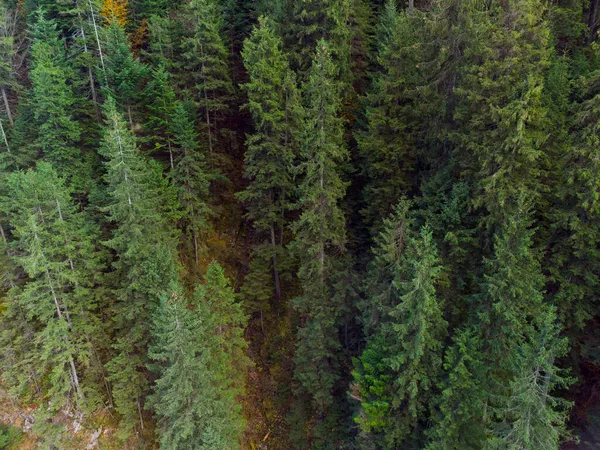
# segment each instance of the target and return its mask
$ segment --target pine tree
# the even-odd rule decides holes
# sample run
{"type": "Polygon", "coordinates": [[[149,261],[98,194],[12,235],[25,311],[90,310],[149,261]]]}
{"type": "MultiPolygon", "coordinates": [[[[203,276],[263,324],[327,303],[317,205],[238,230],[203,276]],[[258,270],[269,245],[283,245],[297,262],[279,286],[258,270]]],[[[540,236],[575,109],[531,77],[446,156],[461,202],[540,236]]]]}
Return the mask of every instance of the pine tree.
{"type": "Polygon", "coordinates": [[[337,71],[326,43],[322,40],[317,47],[309,79],[303,89],[306,107],[300,138],[300,162],[297,170],[301,178],[298,190],[298,205],[301,210],[301,216],[293,225],[295,238],[291,245],[300,262],[298,276],[302,286],[302,295],[295,299],[293,305],[301,319],[295,358],[295,376],[304,391],[311,396],[316,422],[312,432],[320,449],[335,441],[338,430],[334,389],[340,378],[338,357],[340,348],[337,330],[344,300],[336,297],[333,288],[334,275],[339,268],[337,254],[344,251],[345,236],[345,218],[339,204],[344,196],[347,184],[341,178],[341,164],[347,159],[348,154],[343,142],[343,121],[338,115],[341,107],[340,86],[336,79],[337,71]]]}
{"type": "MultiPolygon", "coordinates": [[[[258,261],[264,261],[269,267],[266,271],[272,271],[275,297],[281,299],[280,267],[277,260],[283,256],[284,234],[287,225],[286,214],[290,209],[291,198],[294,189],[291,170],[297,149],[297,132],[300,116],[299,96],[295,82],[295,76],[289,68],[286,56],[281,49],[281,41],[266,18],[262,17],[259,25],[245,43],[243,53],[244,61],[251,80],[246,86],[249,99],[247,107],[253,115],[254,133],[249,136],[247,141],[248,149],[245,156],[245,175],[251,182],[237,197],[247,205],[247,217],[251,220],[258,235],[259,243],[254,249],[254,259],[259,266],[258,261]]],[[[261,267],[256,267],[261,272],[265,270],[261,267]]]]}
{"type": "MultiPolygon", "coordinates": [[[[10,196],[12,204],[11,222],[18,252],[14,257],[15,263],[27,273],[28,279],[23,285],[11,291],[9,308],[17,315],[20,309],[34,329],[33,342],[30,355],[21,355],[34,363],[45,376],[41,381],[46,405],[41,409],[39,426],[43,428],[45,413],[56,414],[60,411],[81,413],[94,411],[102,400],[99,380],[87,377],[98,360],[94,360],[94,353],[104,348],[104,338],[99,316],[98,298],[94,290],[102,268],[102,255],[96,248],[98,233],[75,208],[70,191],[49,164],[39,161],[36,171],[16,172],[9,177],[10,196]]],[[[42,433],[41,438],[52,438],[42,433]]],[[[19,371],[18,363],[14,369],[19,371]]]]}
{"type": "Polygon", "coordinates": [[[176,255],[176,234],[173,228],[173,222],[177,216],[173,210],[177,208],[176,196],[162,176],[162,171],[157,164],[149,164],[138,152],[133,135],[117,111],[115,102],[109,97],[105,112],[107,122],[101,153],[106,159],[106,179],[109,202],[105,209],[116,226],[112,239],[106,244],[116,252],[117,260],[114,264],[114,276],[116,303],[114,311],[116,336],[114,347],[116,354],[107,365],[113,385],[113,394],[117,411],[122,415],[121,430],[124,434],[130,434],[136,424],[139,414],[140,426],[144,427],[142,412],[144,399],[148,389],[148,380],[144,371],[151,326],[149,314],[158,306],[159,299],[179,277],[176,255]]]}
{"type": "MultiPolygon", "coordinates": [[[[362,407],[356,420],[365,435],[364,440],[375,442],[377,447],[389,449],[414,445],[413,439],[419,439],[419,432],[425,419],[430,411],[433,394],[432,390],[440,374],[442,343],[446,328],[443,312],[435,292],[435,283],[440,271],[436,248],[429,228],[423,228],[418,237],[398,238],[398,229],[404,225],[405,207],[401,202],[394,219],[387,222],[386,231],[381,237],[380,262],[387,260],[391,266],[392,278],[387,279],[387,305],[382,309],[381,323],[376,333],[368,337],[366,348],[353,375],[357,384],[362,407]]],[[[382,294],[375,293],[374,301],[379,303],[377,296],[382,294]]]]}

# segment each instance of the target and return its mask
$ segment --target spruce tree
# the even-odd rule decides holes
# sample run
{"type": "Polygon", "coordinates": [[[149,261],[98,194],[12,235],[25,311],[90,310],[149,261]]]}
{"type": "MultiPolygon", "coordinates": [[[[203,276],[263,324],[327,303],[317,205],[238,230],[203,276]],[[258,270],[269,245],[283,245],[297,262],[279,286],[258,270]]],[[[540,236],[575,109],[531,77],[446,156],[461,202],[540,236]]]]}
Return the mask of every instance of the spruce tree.
{"type": "MultiPolygon", "coordinates": [[[[380,324],[372,335],[368,336],[367,347],[358,361],[354,376],[361,402],[361,410],[356,420],[364,434],[363,441],[374,443],[377,448],[393,449],[399,446],[414,446],[422,438],[419,433],[426,418],[430,412],[434,387],[439,378],[442,360],[442,342],[446,328],[441,305],[436,297],[435,286],[440,270],[436,247],[429,229],[424,227],[417,237],[400,230],[405,224],[406,205],[401,202],[395,216],[386,223],[386,230],[381,236],[378,263],[387,265],[391,277],[379,284],[380,288],[372,293],[367,292],[381,315],[380,324]]],[[[386,270],[385,265],[378,270],[386,270]]]]}
{"type": "Polygon", "coordinates": [[[351,31],[348,23],[351,12],[351,0],[328,0],[316,3],[310,0],[299,0],[285,6],[289,15],[289,26],[285,28],[286,42],[292,53],[294,60],[294,66],[301,72],[307,74],[311,67],[314,49],[322,39],[329,43],[329,49],[335,62],[339,69],[337,76],[346,83],[351,83],[350,47],[351,31]]]}
{"type": "Polygon", "coordinates": [[[306,107],[300,138],[300,161],[297,168],[300,179],[297,195],[301,215],[293,225],[295,238],[291,245],[300,262],[298,276],[302,286],[302,295],[293,300],[293,306],[301,318],[295,360],[295,376],[302,388],[310,396],[316,423],[312,432],[317,448],[329,448],[335,440],[339,431],[334,390],[340,379],[339,358],[340,344],[337,334],[340,317],[345,300],[334,295],[333,282],[336,273],[339,269],[339,253],[343,252],[346,239],[344,214],[340,207],[347,185],[342,179],[341,166],[349,156],[343,142],[343,121],[338,115],[341,109],[340,84],[336,81],[337,69],[332,60],[331,53],[325,41],[320,41],[317,47],[309,79],[302,89],[306,107]]]}
{"type": "Polygon", "coordinates": [[[210,198],[209,194],[210,182],[219,174],[208,169],[205,157],[205,153],[198,143],[199,137],[195,130],[192,114],[187,110],[181,102],[176,102],[168,132],[173,136],[174,166],[169,174],[177,191],[179,203],[182,208],[182,216],[181,221],[185,239],[188,244],[185,249],[194,249],[188,251],[194,255],[194,264],[198,265],[200,257],[204,254],[206,246],[204,242],[211,227],[210,218],[213,214],[209,204],[210,198]]]}
{"type": "Polygon", "coordinates": [[[133,130],[137,125],[138,118],[135,112],[142,100],[142,85],[148,73],[148,67],[139,61],[132,51],[130,42],[122,25],[116,20],[111,19],[108,24],[103,30],[103,36],[105,44],[102,50],[104,54],[104,65],[99,75],[107,96],[113,97],[128,120],[130,126],[133,130]]]}
{"type": "Polygon", "coordinates": [[[144,427],[142,411],[149,384],[145,370],[151,324],[150,315],[158,305],[160,298],[178,278],[178,268],[176,256],[176,233],[173,226],[177,204],[176,195],[162,176],[162,171],[157,164],[150,164],[138,152],[133,134],[117,111],[115,102],[109,97],[105,111],[107,122],[101,152],[106,160],[106,180],[109,203],[105,208],[116,227],[107,245],[115,251],[117,259],[113,265],[116,302],[114,309],[114,325],[116,333],[114,347],[116,353],[107,366],[112,384],[116,410],[122,415],[121,430],[126,436],[135,428],[139,415],[140,427],[144,427]]]}
{"type": "Polygon", "coordinates": [[[208,147],[209,157],[214,158],[212,154],[218,150],[225,151],[227,133],[223,127],[223,122],[231,102],[234,90],[229,71],[228,62],[229,54],[221,33],[223,26],[223,21],[220,6],[216,0],[193,0],[187,4],[183,10],[186,34],[182,42],[182,55],[185,65],[185,71],[188,76],[185,80],[185,93],[194,100],[197,107],[197,116],[201,134],[208,147]]]}
{"type": "Polygon", "coordinates": [[[73,73],[66,59],[64,41],[59,38],[55,23],[45,18],[43,11],[39,10],[35,14],[36,20],[33,31],[33,43],[31,49],[31,68],[29,75],[32,87],[29,99],[37,129],[36,145],[48,161],[54,164],[57,170],[66,171],[65,174],[75,187],[85,191],[85,186],[90,183],[86,178],[81,152],[78,146],[82,132],[80,125],[71,114],[76,101],[71,85],[73,73]]]}
{"type": "MultiPolygon", "coordinates": [[[[247,107],[253,115],[254,131],[247,139],[248,150],[245,155],[245,175],[251,182],[245,190],[238,194],[238,198],[245,203],[248,211],[246,215],[252,222],[257,234],[257,244],[253,250],[253,259],[258,272],[272,271],[272,291],[277,299],[281,300],[282,294],[280,275],[281,268],[278,262],[284,256],[285,232],[287,225],[287,217],[294,189],[291,170],[297,151],[297,135],[301,111],[299,97],[293,72],[289,69],[287,58],[281,48],[281,40],[265,17],[261,17],[259,26],[254,29],[250,38],[245,42],[243,54],[245,66],[249,73],[250,81],[246,86],[249,99],[247,107]],[[262,268],[265,263],[268,267],[262,268]]],[[[249,278],[255,277],[257,273],[250,273],[249,278]]]]}
{"type": "Polygon", "coordinates": [[[452,346],[446,352],[444,366],[447,376],[442,385],[442,391],[437,401],[437,408],[433,413],[431,419],[432,426],[427,430],[429,441],[425,449],[430,450],[446,450],[457,449],[474,450],[482,448],[487,437],[485,405],[487,398],[487,392],[485,388],[485,367],[482,355],[482,344],[479,330],[468,328],[456,331],[452,346]]]}
{"type": "Polygon", "coordinates": [[[381,225],[381,220],[392,212],[395,204],[401,195],[414,192],[416,181],[415,176],[417,135],[421,118],[417,114],[417,88],[422,82],[422,76],[418,68],[422,51],[420,47],[423,23],[420,16],[404,11],[398,12],[395,1],[391,0],[386,3],[377,31],[377,55],[378,71],[373,74],[371,88],[366,98],[366,129],[357,135],[357,139],[360,153],[363,159],[363,170],[368,182],[364,191],[364,207],[363,212],[368,225],[381,225]]]}
{"type": "MultiPolygon", "coordinates": [[[[95,290],[102,268],[102,255],[97,249],[98,232],[75,207],[71,198],[71,191],[48,163],[39,162],[35,171],[16,172],[9,177],[10,196],[12,204],[11,219],[16,246],[15,263],[27,273],[28,279],[23,285],[11,291],[9,307],[17,317],[20,309],[30,325],[24,328],[33,332],[30,354],[21,356],[30,360],[25,367],[34,362],[45,377],[39,380],[42,386],[45,405],[40,411],[39,422],[42,432],[46,417],[62,412],[88,413],[95,409],[102,400],[100,380],[88,376],[97,360],[93,354],[105,347],[102,327],[99,318],[99,299],[95,290]]],[[[41,433],[40,438],[55,438],[41,433]]],[[[21,364],[16,364],[13,370],[20,370],[21,364]]]]}
{"type": "Polygon", "coordinates": [[[159,375],[154,394],[148,399],[158,418],[160,444],[163,449],[229,449],[238,447],[245,424],[237,398],[242,393],[249,361],[245,353],[246,343],[242,337],[246,320],[221,267],[213,261],[209,266],[205,285],[198,286],[191,302],[187,301],[175,285],[167,296],[163,296],[154,317],[153,336],[154,342],[150,348],[150,357],[154,362],[150,367],[155,369],[159,375]]]}
{"type": "Polygon", "coordinates": [[[463,81],[456,91],[460,99],[454,116],[461,126],[460,131],[455,135],[461,148],[459,159],[464,171],[473,175],[478,181],[477,192],[473,202],[475,207],[482,207],[490,216],[486,221],[491,228],[500,222],[505,210],[514,206],[522,192],[527,191],[529,196],[539,199],[541,185],[538,181],[541,174],[542,145],[546,139],[545,124],[545,111],[541,102],[541,95],[544,78],[544,71],[549,61],[549,31],[546,23],[542,18],[545,8],[541,1],[515,0],[501,5],[492,4],[489,11],[472,8],[469,32],[481,38],[471,40],[467,49],[468,60],[463,70],[463,81]],[[493,153],[489,148],[497,148],[493,153]]]}
{"type": "Polygon", "coordinates": [[[493,409],[495,421],[491,437],[484,448],[489,449],[557,449],[568,435],[565,426],[571,403],[553,395],[553,390],[567,387],[570,381],[556,365],[556,359],[566,355],[567,339],[560,337],[560,327],[557,323],[555,309],[545,305],[534,318],[526,339],[515,355],[517,371],[507,388],[507,393],[493,409]]]}

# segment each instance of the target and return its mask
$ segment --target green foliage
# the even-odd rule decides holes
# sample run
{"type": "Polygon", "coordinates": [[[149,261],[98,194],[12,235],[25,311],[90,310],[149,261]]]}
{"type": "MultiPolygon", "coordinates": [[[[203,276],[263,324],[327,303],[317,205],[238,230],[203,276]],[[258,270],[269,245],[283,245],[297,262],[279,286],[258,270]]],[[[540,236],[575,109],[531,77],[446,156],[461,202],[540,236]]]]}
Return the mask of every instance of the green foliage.
{"type": "MultiPolygon", "coordinates": [[[[292,168],[297,151],[297,137],[301,116],[301,106],[294,73],[289,68],[287,58],[281,48],[281,40],[265,17],[260,17],[260,22],[244,45],[243,58],[251,80],[246,86],[249,101],[246,107],[252,115],[255,132],[247,137],[248,148],[245,154],[245,175],[250,181],[248,187],[236,195],[247,207],[246,217],[251,220],[257,235],[257,243],[250,266],[253,270],[248,276],[249,281],[258,278],[267,270],[272,271],[274,282],[273,291],[277,299],[281,299],[281,259],[285,258],[285,233],[288,223],[287,213],[292,209],[292,198],[294,191],[292,168]]],[[[272,295],[266,294],[260,303],[266,303],[272,295]]],[[[251,297],[258,299],[257,295],[246,290],[251,297]]]]}
{"type": "Polygon", "coordinates": [[[82,132],[80,125],[72,116],[72,110],[76,101],[70,84],[74,75],[67,62],[63,40],[59,38],[55,23],[45,18],[42,10],[36,13],[37,20],[32,33],[33,39],[31,50],[31,68],[29,75],[32,86],[30,101],[37,129],[36,147],[42,151],[46,159],[51,162],[60,170],[66,170],[65,174],[76,188],[86,190],[84,186],[89,185],[82,160],[82,155],[78,145],[82,132]]]}
{"type": "MultiPolygon", "coordinates": [[[[40,378],[38,382],[43,386],[45,410],[52,412],[88,412],[99,406],[101,399],[99,380],[87,376],[97,362],[93,355],[104,347],[104,335],[99,316],[100,306],[95,287],[101,281],[102,255],[97,249],[98,232],[75,207],[65,183],[48,163],[39,162],[35,171],[13,173],[8,179],[11,202],[11,222],[16,243],[15,263],[28,275],[27,281],[10,292],[8,308],[10,316],[23,314],[27,324],[24,330],[31,331],[33,342],[25,359],[37,366],[40,378]]],[[[23,373],[7,374],[10,379],[24,382],[23,373]]],[[[17,339],[12,342],[22,349],[17,339]]],[[[18,365],[11,370],[20,371],[18,365]]]]}
{"type": "MultiPolygon", "coordinates": [[[[347,184],[341,179],[341,165],[348,156],[343,141],[343,122],[338,116],[341,106],[339,84],[336,80],[337,71],[326,43],[322,40],[317,47],[309,79],[303,88],[306,109],[300,136],[300,161],[297,169],[300,179],[297,196],[301,215],[293,225],[295,238],[291,245],[300,262],[298,275],[303,291],[302,295],[294,300],[294,307],[302,319],[303,326],[298,330],[298,340],[295,361],[295,376],[302,387],[312,398],[317,420],[327,424],[327,414],[333,414],[335,402],[333,389],[340,378],[337,357],[340,347],[337,335],[337,328],[344,299],[335,298],[333,284],[335,273],[339,269],[337,253],[342,250],[346,240],[344,215],[339,204],[344,195],[347,184]]],[[[317,436],[317,438],[333,441],[335,434],[331,433],[327,436],[317,436]]]]}
{"type": "Polygon", "coordinates": [[[370,323],[378,315],[378,326],[372,328],[373,334],[367,336],[367,345],[360,359],[355,362],[354,380],[358,388],[361,410],[356,420],[364,434],[360,439],[373,442],[377,448],[396,448],[403,445],[409,446],[415,435],[413,431],[431,409],[435,393],[433,389],[440,376],[442,343],[447,325],[443,317],[442,306],[436,298],[435,285],[440,269],[437,253],[429,228],[423,228],[419,235],[414,235],[406,227],[407,202],[401,202],[392,218],[388,220],[378,243],[375,265],[372,269],[374,281],[366,286],[374,290],[365,292],[370,301],[370,323]]]}
{"type": "Polygon", "coordinates": [[[154,362],[152,366],[159,374],[154,393],[148,401],[157,414],[161,448],[228,449],[237,447],[245,424],[236,397],[242,393],[245,372],[250,362],[245,354],[246,344],[242,336],[246,320],[239,305],[235,301],[234,296],[222,269],[217,263],[212,263],[208,269],[206,285],[198,287],[190,305],[177,287],[167,296],[162,297],[154,318],[153,334],[154,344],[150,347],[149,356],[154,362]]]}
{"type": "Polygon", "coordinates": [[[22,431],[18,428],[12,426],[1,424],[0,427],[0,448],[10,448],[10,445],[18,443],[22,437],[22,431]]]}
{"type": "Polygon", "coordinates": [[[137,119],[135,111],[142,98],[142,84],[148,74],[148,67],[140,62],[132,53],[131,45],[123,27],[115,21],[111,21],[108,26],[103,29],[103,38],[105,42],[102,50],[104,54],[104,65],[98,75],[106,95],[114,98],[122,112],[126,114],[131,128],[137,127],[137,119]]]}
{"type": "Polygon", "coordinates": [[[226,148],[226,131],[220,126],[232,100],[234,89],[230,76],[228,63],[229,53],[222,36],[223,20],[220,7],[216,0],[194,0],[185,5],[183,12],[185,19],[185,35],[181,44],[187,78],[185,78],[186,93],[196,104],[201,134],[211,154],[219,149],[224,152],[226,148]]]}
{"type": "Polygon", "coordinates": [[[404,12],[398,12],[394,1],[388,1],[384,10],[377,29],[378,49],[377,60],[378,70],[373,76],[371,88],[366,98],[366,113],[367,128],[357,136],[360,153],[364,160],[363,170],[368,182],[364,190],[364,213],[368,225],[380,224],[382,218],[391,213],[399,197],[414,190],[415,185],[416,143],[417,116],[418,106],[416,87],[421,83],[422,76],[418,68],[422,52],[421,47],[423,22],[421,16],[404,12]]]}
{"type": "Polygon", "coordinates": [[[150,314],[158,305],[160,297],[165,295],[171,283],[178,280],[178,266],[176,256],[176,234],[173,224],[178,206],[176,194],[164,178],[158,164],[150,164],[138,152],[133,135],[116,109],[115,102],[109,98],[105,112],[107,119],[106,129],[101,151],[106,160],[106,180],[109,202],[105,209],[116,226],[113,236],[106,244],[116,252],[117,258],[113,265],[114,292],[117,300],[114,309],[116,336],[114,347],[116,354],[107,365],[113,385],[113,395],[116,409],[122,416],[121,426],[124,433],[130,433],[136,424],[138,412],[143,427],[142,409],[145,394],[148,389],[148,380],[144,371],[151,325],[150,314]]]}

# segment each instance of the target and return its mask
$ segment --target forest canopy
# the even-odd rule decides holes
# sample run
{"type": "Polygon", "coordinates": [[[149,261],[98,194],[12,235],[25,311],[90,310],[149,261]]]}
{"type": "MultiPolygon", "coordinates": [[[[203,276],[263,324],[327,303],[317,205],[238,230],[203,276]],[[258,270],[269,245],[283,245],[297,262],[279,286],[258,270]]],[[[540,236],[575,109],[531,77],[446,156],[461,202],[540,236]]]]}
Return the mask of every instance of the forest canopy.
{"type": "Polygon", "coordinates": [[[0,448],[215,450],[254,449],[297,450],[574,450],[600,447],[600,73],[599,0],[0,0],[0,448]]]}

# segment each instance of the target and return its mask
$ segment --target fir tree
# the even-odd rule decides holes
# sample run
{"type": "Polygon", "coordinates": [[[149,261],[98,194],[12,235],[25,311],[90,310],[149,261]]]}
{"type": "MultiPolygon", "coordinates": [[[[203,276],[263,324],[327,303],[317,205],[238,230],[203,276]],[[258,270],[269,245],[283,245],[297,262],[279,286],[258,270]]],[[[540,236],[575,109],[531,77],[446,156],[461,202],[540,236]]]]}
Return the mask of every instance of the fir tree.
{"type": "Polygon", "coordinates": [[[100,74],[107,96],[113,97],[127,117],[131,128],[135,129],[137,120],[135,112],[142,99],[142,84],[148,73],[148,68],[137,59],[132,52],[130,43],[123,27],[115,20],[111,20],[103,30],[105,44],[103,48],[104,56],[104,68],[100,74]]]}
{"type": "Polygon", "coordinates": [[[399,13],[394,0],[387,2],[377,29],[378,54],[376,59],[380,69],[374,74],[370,91],[366,98],[366,130],[357,136],[360,153],[364,160],[364,172],[368,180],[364,193],[364,214],[368,224],[380,224],[382,217],[389,215],[400,196],[414,191],[415,185],[417,127],[415,111],[418,107],[415,101],[416,89],[423,81],[418,68],[421,54],[420,43],[422,39],[422,18],[404,11],[399,13]]]}
{"type": "Polygon", "coordinates": [[[205,245],[203,241],[211,228],[209,220],[212,214],[209,204],[209,195],[210,181],[215,178],[216,173],[207,169],[204,153],[198,144],[198,138],[191,115],[186,109],[182,103],[178,102],[175,106],[169,128],[170,134],[174,137],[173,146],[175,155],[174,166],[171,171],[171,178],[177,189],[179,202],[182,208],[182,220],[185,237],[191,245],[185,248],[193,248],[194,260],[197,266],[205,245]]]}
{"type": "Polygon", "coordinates": [[[350,53],[351,31],[348,23],[351,12],[351,0],[327,0],[319,3],[308,0],[301,0],[288,3],[289,25],[284,31],[288,45],[292,51],[296,68],[307,74],[311,67],[313,51],[322,39],[329,43],[329,49],[335,62],[339,69],[337,76],[346,83],[351,83],[350,64],[350,53]]]}
{"type": "Polygon", "coordinates": [[[36,22],[33,32],[33,43],[31,49],[31,68],[29,75],[32,85],[30,97],[30,102],[37,128],[36,145],[43,153],[47,160],[51,162],[60,170],[66,170],[68,179],[73,179],[72,184],[80,190],[87,182],[83,169],[81,152],[78,146],[82,131],[80,125],[72,116],[72,110],[76,101],[70,82],[73,75],[66,59],[63,41],[59,39],[55,23],[45,18],[41,10],[36,13],[36,22]]]}
{"type": "Polygon", "coordinates": [[[567,340],[559,336],[560,328],[556,321],[555,309],[545,306],[536,316],[524,343],[515,354],[517,371],[515,376],[508,385],[507,394],[493,410],[496,417],[492,435],[485,448],[494,449],[557,449],[567,435],[565,428],[570,402],[552,395],[554,389],[567,387],[570,381],[556,365],[556,359],[565,355],[567,348],[567,340]]]}

